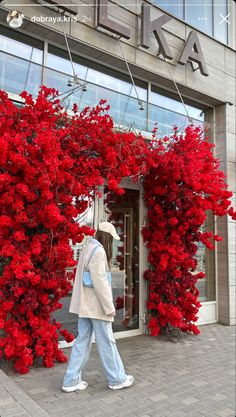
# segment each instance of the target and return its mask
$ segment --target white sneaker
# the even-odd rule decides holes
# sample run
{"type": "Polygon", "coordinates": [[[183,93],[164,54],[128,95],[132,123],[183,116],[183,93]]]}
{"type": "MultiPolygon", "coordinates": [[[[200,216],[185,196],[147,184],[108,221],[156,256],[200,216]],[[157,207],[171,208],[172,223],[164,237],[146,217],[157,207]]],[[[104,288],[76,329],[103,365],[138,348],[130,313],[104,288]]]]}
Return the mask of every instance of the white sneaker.
{"type": "Polygon", "coordinates": [[[84,381],[81,380],[78,384],[71,386],[62,386],[62,389],[63,391],[69,393],[67,392],[72,392],[78,390],[84,390],[88,387],[88,383],[84,381]]]}
{"type": "Polygon", "coordinates": [[[127,375],[125,381],[123,383],[115,385],[110,385],[109,383],[108,387],[111,389],[116,390],[125,388],[129,387],[133,384],[134,380],[134,377],[131,375],[127,375]]]}

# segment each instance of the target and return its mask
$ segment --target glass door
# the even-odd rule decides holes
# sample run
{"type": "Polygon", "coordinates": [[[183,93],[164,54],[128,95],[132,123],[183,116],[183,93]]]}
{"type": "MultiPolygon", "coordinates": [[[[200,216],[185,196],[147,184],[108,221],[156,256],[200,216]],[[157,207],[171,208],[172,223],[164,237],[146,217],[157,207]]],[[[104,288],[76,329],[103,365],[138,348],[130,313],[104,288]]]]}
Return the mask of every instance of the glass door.
{"type": "Polygon", "coordinates": [[[130,330],[139,329],[139,278],[140,274],[139,261],[139,238],[140,232],[139,221],[140,215],[139,211],[140,191],[132,189],[126,189],[122,196],[118,196],[110,191],[105,187],[104,192],[104,218],[113,223],[120,237],[120,241],[113,240],[113,257],[111,262],[112,280],[113,298],[117,313],[114,321],[113,328],[113,332],[126,332],[130,330]]]}

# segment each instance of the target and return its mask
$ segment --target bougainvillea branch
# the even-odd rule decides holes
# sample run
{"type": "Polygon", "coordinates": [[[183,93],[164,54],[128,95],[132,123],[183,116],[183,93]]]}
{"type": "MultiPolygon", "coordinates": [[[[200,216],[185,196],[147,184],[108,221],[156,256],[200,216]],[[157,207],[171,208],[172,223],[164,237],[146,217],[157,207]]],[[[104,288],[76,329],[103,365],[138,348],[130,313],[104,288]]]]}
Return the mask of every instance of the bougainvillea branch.
{"type": "Polygon", "coordinates": [[[144,180],[145,193],[144,198],[147,208],[147,223],[143,230],[143,236],[149,252],[148,257],[150,268],[145,272],[144,277],[148,282],[149,290],[147,306],[149,313],[148,327],[152,335],[156,336],[161,332],[173,329],[198,334],[199,330],[195,324],[200,304],[198,300],[199,291],[196,287],[197,280],[206,277],[203,272],[195,273],[197,265],[196,255],[198,242],[202,242],[209,250],[214,249],[214,241],[222,240],[220,236],[214,235],[209,231],[204,232],[200,230],[206,219],[208,212],[221,217],[228,213],[232,218],[236,219],[234,210],[231,206],[230,198],[233,194],[228,191],[223,172],[219,170],[219,161],[213,157],[212,146],[204,137],[203,132],[199,127],[188,126],[183,135],[177,135],[177,129],[175,129],[173,136],[160,141],[156,140],[154,144],[156,163],[156,167],[150,169],[144,180]]]}

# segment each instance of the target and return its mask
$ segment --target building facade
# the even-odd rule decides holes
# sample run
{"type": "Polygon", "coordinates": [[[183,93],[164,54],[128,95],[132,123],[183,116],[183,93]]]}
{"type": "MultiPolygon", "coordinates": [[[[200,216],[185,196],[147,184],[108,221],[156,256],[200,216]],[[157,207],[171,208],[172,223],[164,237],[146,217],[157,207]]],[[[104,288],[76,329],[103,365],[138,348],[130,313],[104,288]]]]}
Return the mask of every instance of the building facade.
{"type": "MultiPolygon", "coordinates": [[[[77,0],[75,4],[65,1],[58,9],[56,1],[44,2],[29,0],[16,0],[12,6],[7,0],[0,0],[0,88],[6,90],[16,103],[21,103],[19,93],[25,89],[36,96],[40,85],[44,84],[59,90],[64,104],[69,110],[75,101],[80,109],[87,105],[94,105],[102,98],[107,99],[111,107],[110,113],[118,128],[136,129],[149,138],[155,122],[158,122],[158,136],[169,135],[174,124],[183,129],[190,121],[195,124],[206,125],[215,144],[215,156],[219,158],[235,203],[235,1],[202,1],[198,7],[192,0],[169,2],[160,0],[100,1],[77,0]],[[24,14],[23,25],[16,29],[9,26],[6,20],[8,13],[13,10],[17,10],[24,14]],[[69,58],[68,44],[72,55],[73,66],[69,58]]],[[[95,201],[93,206],[81,220],[95,227],[99,221],[112,218],[118,222],[122,242],[115,247],[112,265],[113,275],[113,290],[117,308],[117,315],[114,326],[117,337],[140,334],[145,331],[146,290],[142,272],[147,268],[147,253],[142,241],[141,229],[145,222],[145,209],[142,197],[142,187],[127,180],[123,184],[126,189],[126,196],[118,198],[102,189],[103,197],[95,201]]],[[[218,321],[227,325],[235,324],[235,223],[228,218],[209,218],[207,226],[225,238],[218,242],[215,251],[210,253],[200,246],[198,252],[199,270],[206,270],[206,278],[198,284],[202,306],[199,312],[199,325],[218,321]]],[[[63,308],[57,316],[68,327],[76,333],[76,319],[68,313],[69,297],[63,300],[63,308]]]]}

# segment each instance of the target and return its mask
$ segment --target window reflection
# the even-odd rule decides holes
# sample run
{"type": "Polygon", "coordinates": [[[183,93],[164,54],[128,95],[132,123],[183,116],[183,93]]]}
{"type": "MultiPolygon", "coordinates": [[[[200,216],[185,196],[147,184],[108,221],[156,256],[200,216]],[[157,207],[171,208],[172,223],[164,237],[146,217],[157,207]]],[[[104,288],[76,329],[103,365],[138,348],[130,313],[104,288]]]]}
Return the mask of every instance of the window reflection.
{"type": "Polygon", "coordinates": [[[164,9],[168,12],[181,19],[183,19],[191,25],[220,41],[227,44],[228,42],[228,30],[229,26],[227,22],[222,18],[228,15],[228,11],[227,0],[202,0],[198,2],[195,0],[187,0],[184,2],[180,0],[152,0],[155,5],[160,7],[164,9]]]}
{"type": "Polygon", "coordinates": [[[197,0],[186,0],[186,21],[206,33],[210,35],[212,35],[212,0],[201,0],[201,4],[200,5],[195,1],[197,0]]]}
{"type": "MultiPolygon", "coordinates": [[[[149,104],[149,109],[148,130],[152,131],[156,123],[158,128],[157,135],[159,137],[171,135],[173,132],[173,127],[178,125],[179,132],[182,133],[189,123],[185,108],[181,102],[168,97],[162,95],[156,92],[155,93],[156,87],[153,86],[153,90],[150,94],[150,102],[154,104],[149,104]]],[[[191,122],[195,125],[203,125],[204,121],[204,115],[201,109],[192,106],[186,105],[187,110],[189,115],[192,119],[191,122]]]]}
{"type": "MultiPolygon", "coordinates": [[[[136,98],[136,92],[132,84],[128,82],[121,80],[120,79],[103,73],[90,68],[88,71],[88,74],[86,80],[91,82],[116,91],[127,95],[136,98]]],[[[141,99],[146,101],[147,99],[147,89],[142,88],[138,86],[136,86],[137,91],[140,98],[141,99]]]]}
{"type": "Polygon", "coordinates": [[[43,51],[35,47],[26,44],[16,40],[0,34],[0,50],[16,56],[23,57],[25,59],[35,63],[42,64],[43,56],[43,51]]]}
{"type": "MultiPolygon", "coordinates": [[[[73,65],[75,70],[76,75],[82,80],[90,82],[101,86],[127,95],[131,97],[137,97],[136,92],[131,82],[124,81],[117,77],[109,75],[100,71],[88,67],[77,63],[73,61],[73,65]]],[[[48,53],[47,62],[47,67],[51,68],[69,75],[73,75],[72,65],[69,59],[55,55],[51,53],[48,53]]],[[[140,87],[137,84],[136,89],[140,99],[147,101],[147,89],[140,87]]]]}
{"type": "Polygon", "coordinates": [[[160,0],[154,0],[153,3],[161,7],[169,12],[175,16],[179,17],[179,18],[183,19],[184,16],[183,15],[184,9],[183,4],[183,0],[160,0]]]}
{"type": "Polygon", "coordinates": [[[26,90],[34,96],[37,96],[38,91],[41,83],[42,67],[39,65],[34,64],[28,61],[23,60],[4,53],[0,51],[0,88],[4,89],[7,91],[18,95],[20,93],[24,90],[26,90]]]}
{"type": "MultiPolygon", "coordinates": [[[[134,129],[139,129],[143,131],[152,131],[155,123],[158,121],[159,131],[159,135],[168,135],[172,133],[174,125],[178,125],[182,132],[188,123],[185,109],[181,102],[167,97],[155,91],[155,86],[150,94],[150,104],[146,103],[147,97],[147,90],[141,87],[137,86],[138,93],[143,102],[144,111],[140,111],[134,88],[130,83],[97,70],[81,65],[75,63],[80,70],[80,74],[88,74],[84,77],[88,82],[86,93],[80,89],[74,92],[63,104],[70,109],[75,101],[80,111],[84,106],[90,106],[97,102],[102,98],[106,99],[110,107],[110,114],[116,124],[125,127],[130,127],[134,129]],[[147,118],[150,120],[147,126],[147,118]]],[[[68,75],[46,68],[45,75],[46,85],[57,88],[62,93],[68,90],[67,82],[68,80],[68,75]]],[[[53,54],[49,54],[50,58],[48,62],[53,66],[67,71],[71,70],[71,64],[65,58],[59,57],[53,54]]],[[[198,121],[203,122],[203,115],[199,109],[192,106],[186,105],[190,117],[198,121]]]]}
{"type": "MultiPolygon", "coordinates": [[[[86,93],[80,89],[73,91],[71,88],[71,94],[65,99],[61,96],[63,106],[71,110],[73,103],[78,105],[80,111],[86,106],[90,106],[98,103],[101,98],[106,99],[110,106],[109,114],[112,116],[115,124],[121,127],[140,130],[144,132],[153,130],[155,122],[158,122],[159,129],[158,135],[167,135],[172,134],[174,125],[178,125],[181,131],[187,126],[188,122],[185,110],[182,104],[176,100],[167,97],[159,93],[157,87],[153,86],[153,90],[150,95],[150,104],[143,100],[143,110],[139,109],[138,100],[131,96],[133,92],[130,84],[121,80],[117,79],[117,88],[127,91],[128,87],[130,95],[121,93],[104,87],[104,86],[88,83],[86,93]]],[[[42,76],[42,66],[32,63],[2,52],[0,63],[0,87],[11,93],[18,94],[23,90],[27,90],[35,97],[41,84],[42,76]]],[[[71,75],[58,72],[49,68],[44,68],[44,84],[49,87],[57,89],[60,94],[68,92],[68,77],[71,75]]],[[[194,123],[199,124],[203,122],[203,116],[200,109],[191,106],[187,106],[189,114],[195,121],[194,123]]],[[[108,79],[106,84],[110,85],[111,77],[101,73],[99,81],[108,79]]],[[[143,89],[144,95],[147,90],[143,89]]],[[[84,67],[87,71],[88,67],[84,67]]]]}
{"type": "MultiPolygon", "coordinates": [[[[156,124],[158,128],[157,135],[159,137],[167,136],[173,134],[173,127],[178,125],[179,132],[182,133],[188,124],[188,118],[185,116],[178,113],[172,112],[166,109],[152,105],[149,105],[149,126],[148,131],[152,131],[156,124]]],[[[199,121],[196,121],[196,124],[199,124],[199,121]]]]}
{"type": "MultiPolygon", "coordinates": [[[[69,108],[71,108],[74,102],[76,102],[80,111],[86,106],[90,106],[98,103],[101,98],[106,99],[110,107],[109,113],[113,118],[114,122],[122,126],[131,126],[136,129],[147,130],[147,103],[143,102],[144,111],[140,111],[137,99],[128,95],[120,94],[116,91],[111,90],[100,85],[90,83],[86,85],[88,91],[84,92],[80,89],[76,91],[67,99],[62,104],[69,108]]],[[[67,80],[68,82],[68,76],[47,68],[44,73],[45,75],[45,83],[47,86],[56,88],[61,93],[68,91],[67,80]]],[[[106,75],[101,73],[101,79],[103,79],[105,84],[106,75]]]]}
{"type": "MultiPolygon", "coordinates": [[[[118,73],[108,73],[110,69],[104,68],[98,69],[89,67],[89,61],[74,55],[73,59],[74,69],[79,78],[88,82],[86,93],[80,89],[75,91],[61,103],[67,108],[71,110],[73,103],[77,103],[80,111],[85,106],[92,106],[102,98],[106,99],[110,106],[110,114],[117,125],[143,131],[151,131],[158,120],[160,136],[171,134],[174,125],[178,125],[182,131],[188,123],[185,109],[179,101],[163,96],[154,85],[150,94],[149,103],[147,103],[147,87],[145,83],[141,86],[141,81],[137,82],[136,87],[144,108],[140,111],[135,89],[131,82],[123,79],[124,76],[118,73]]],[[[27,37],[25,43],[1,34],[2,46],[3,51],[24,55],[29,61],[18,58],[3,52],[0,65],[1,69],[1,88],[18,95],[24,89],[36,96],[42,80],[42,67],[31,62],[33,60],[42,62],[42,50],[40,50],[40,42],[35,39],[36,47],[32,44],[34,40],[27,37]]],[[[50,45],[47,57],[47,65],[44,69],[44,85],[58,89],[60,94],[68,92],[68,80],[72,74],[72,67],[66,51],[50,45]]],[[[198,109],[191,106],[187,106],[190,117],[203,122],[203,117],[198,109]]],[[[13,37],[15,32],[10,31],[13,37]]]]}
{"type": "Polygon", "coordinates": [[[113,297],[117,312],[113,325],[113,330],[117,332],[130,330],[139,328],[139,202],[140,196],[138,190],[126,189],[124,195],[118,196],[110,191],[105,186],[104,195],[105,211],[107,220],[113,223],[120,237],[120,241],[113,240],[113,256],[111,262],[113,297]]]}
{"type": "Polygon", "coordinates": [[[227,3],[226,1],[218,0],[213,0],[214,6],[214,38],[222,42],[227,43],[228,39],[227,40],[228,34],[228,23],[222,18],[227,16],[228,12],[227,3]]]}
{"type": "MultiPolygon", "coordinates": [[[[205,278],[198,280],[196,286],[199,291],[199,301],[211,301],[216,299],[216,291],[215,284],[216,286],[215,277],[215,252],[206,248],[202,242],[198,242],[198,250],[195,257],[198,263],[197,267],[194,273],[205,272],[205,278]]],[[[213,222],[213,216],[209,214],[207,219],[205,223],[201,228],[201,232],[205,232],[207,230],[214,231],[213,222]]]]}
{"type": "MultiPolygon", "coordinates": [[[[181,102],[162,95],[157,93],[157,92],[152,91],[150,94],[150,98],[149,100],[151,103],[166,109],[182,114],[186,114],[185,108],[181,102]]],[[[203,114],[199,108],[196,108],[192,106],[186,105],[186,107],[190,117],[191,117],[198,120],[203,121],[203,114]]]]}
{"type": "MultiPolygon", "coordinates": [[[[47,57],[47,67],[51,68],[69,75],[73,75],[72,65],[71,64],[70,60],[53,54],[48,52],[47,57]]],[[[84,66],[77,63],[73,61],[73,64],[75,71],[76,74],[79,78],[84,79],[86,78],[87,69],[88,68],[84,66]]]]}

